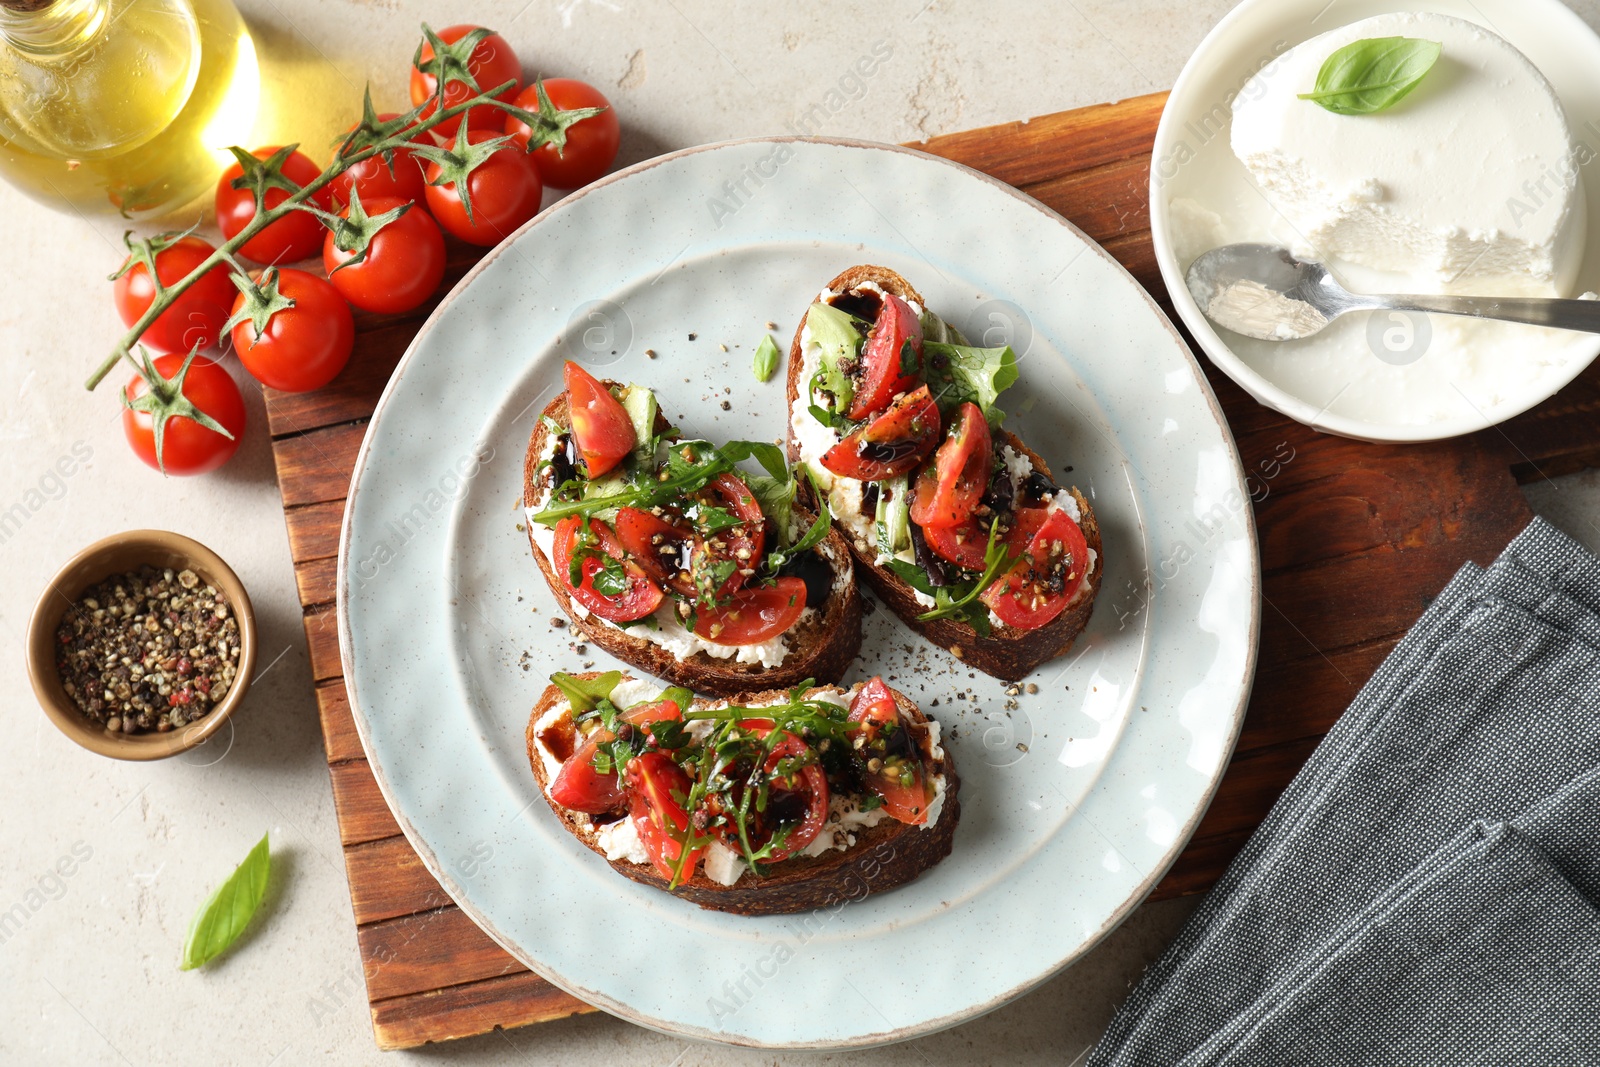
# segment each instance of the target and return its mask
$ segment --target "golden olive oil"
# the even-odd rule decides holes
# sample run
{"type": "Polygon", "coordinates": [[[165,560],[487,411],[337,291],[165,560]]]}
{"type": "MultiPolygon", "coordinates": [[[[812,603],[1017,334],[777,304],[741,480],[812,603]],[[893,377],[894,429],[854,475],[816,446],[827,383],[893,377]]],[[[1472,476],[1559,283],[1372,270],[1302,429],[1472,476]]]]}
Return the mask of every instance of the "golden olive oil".
{"type": "Polygon", "coordinates": [[[226,146],[248,143],[259,101],[260,81],[253,42],[231,0],[0,0],[0,176],[43,204],[59,210],[147,217],[172,211],[208,190],[231,159],[226,146]]]}

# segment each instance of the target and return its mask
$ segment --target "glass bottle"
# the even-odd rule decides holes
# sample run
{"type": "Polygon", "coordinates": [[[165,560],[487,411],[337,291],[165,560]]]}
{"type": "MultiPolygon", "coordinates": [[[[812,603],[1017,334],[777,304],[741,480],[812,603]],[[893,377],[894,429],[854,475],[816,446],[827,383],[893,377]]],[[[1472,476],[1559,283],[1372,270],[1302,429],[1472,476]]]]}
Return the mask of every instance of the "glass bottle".
{"type": "Polygon", "coordinates": [[[210,188],[232,158],[225,150],[229,144],[248,144],[259,101],[260,81],[253,42],[231,0],[0,0],[0,175],[39,202],[59,210],[145,217],[171,212],[210,188]]]}

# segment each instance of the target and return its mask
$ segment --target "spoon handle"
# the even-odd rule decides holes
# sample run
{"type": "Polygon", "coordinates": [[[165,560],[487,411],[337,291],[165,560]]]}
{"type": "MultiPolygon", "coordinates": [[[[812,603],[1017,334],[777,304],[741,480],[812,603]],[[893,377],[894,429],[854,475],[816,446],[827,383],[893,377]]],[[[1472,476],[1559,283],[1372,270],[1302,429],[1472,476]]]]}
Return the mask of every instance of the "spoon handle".
{"type": "Polygon", "coordinates": [[[1393,310],[1425,312],[1469,316],[1586,332],[1600,333],[1600,300],[1437,296],[1408,296],[1384,300],[1380,307],[1393,310]]]}

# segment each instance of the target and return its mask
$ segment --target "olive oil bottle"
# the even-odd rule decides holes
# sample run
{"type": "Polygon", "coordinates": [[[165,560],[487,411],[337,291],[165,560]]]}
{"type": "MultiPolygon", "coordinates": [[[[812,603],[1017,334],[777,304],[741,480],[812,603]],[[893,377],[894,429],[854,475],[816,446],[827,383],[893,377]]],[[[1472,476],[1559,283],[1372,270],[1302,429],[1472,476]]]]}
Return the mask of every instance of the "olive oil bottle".
{"type": "Polygon", "coordinates": [[[172,211],[209,189],[230,159],[226,146],[248,143],[259,100],[260,81],[253,42],[231,0],[0,0],[0,176],[43,204],[63,211],[148,217],[172,211]]]}

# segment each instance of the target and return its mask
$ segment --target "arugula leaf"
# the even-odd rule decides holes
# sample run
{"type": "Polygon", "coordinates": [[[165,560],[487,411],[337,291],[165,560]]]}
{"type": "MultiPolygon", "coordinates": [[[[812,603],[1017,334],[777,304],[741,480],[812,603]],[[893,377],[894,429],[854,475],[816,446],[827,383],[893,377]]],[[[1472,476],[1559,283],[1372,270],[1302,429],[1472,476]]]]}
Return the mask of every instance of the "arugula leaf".
{"type": "Polygon", "coordinates": [[[565,500],[550,504],[531,517],[531,521],[550,526],[571,515],[591,515],[613,508],[634,507],[646,510],[676,500],[703,487],[719,474],[732,469],[736,461],[718,453],[707,441],[676,442],[666,453],[666,479],[646,479],[627,485],[614,494],[598,499],[565,500]]]}
{"type": "Polygon", "coordinates": [[[927,383],[941,412],[948,416],[966,402],[976,403],[991,426],[998,426],[1006,415],[996,406],[999,395],[1019,379],[1015,353],[1008,345],[997,348],[977,348],[968,346],[924,341],[924,356],[927,383]]]}
{"type": "Polygon", "coordinates": [[[851,374],[857,359],[867,324],[823,302],[816,302],[808,311],[806,320],[811,341],[820,348],[820,368],[811,385],[830,396],[832,410],[841,412],[847,409],[854,395],[854,385],[851,374]]]}
{"type": "Polygon", "coordinates": [[[1311,101],[1331,112],[1344,115],[1365,115],[1380,112],[1396,104],[1414,89],[1434,66],[1443,51],[1440,43],[1416,38],[1386,37],[1357,40],[1335,50],[1320,67],[1313,92],[1300,94],[1298,98],[1311,101]]]}
{"type": "Polygon", "coordinates": [[[919,621],[931,621],[938,618],[955,617],[967,623],[985,637],[989,631],[988,609],[978,600],[979,596],[1015,563],[1017,557],[1013,556],[1007,544],[998,538],[1000,523],[996,522],[991,527],[985,553],[985,567],[978,579],[974,582],[936,588],[932,594],[937,602],[934,608],[918,616],[919,621]]]}
{"type": "Polygon", "coordinates": [[[764,335],[753,356],[753,371],[757,380],[764,383],[771,379],[777,368],[781,358],[781,354],[776,344],[769,335],[764,335]]]}
{"type": "Polygon", "coordinates": [[[230,947],[245,929],[264,896],[270,872],[269,837],[265,834],[233,872],[209,897],[194,916],[183,951],[181,970],[192,970],[209,962],[230,947]]]}
{"type": "Polygon", "coordinates": [[[586,679],[562,672],[558,672],[550,676],[550,681],[558,687],[567,698],[574,714],[581,714],[597,707],[602,700],[609,702],[611,694],[622,679],[622,672],[614,670],[602,674],[592,679],[586,679]]]}

